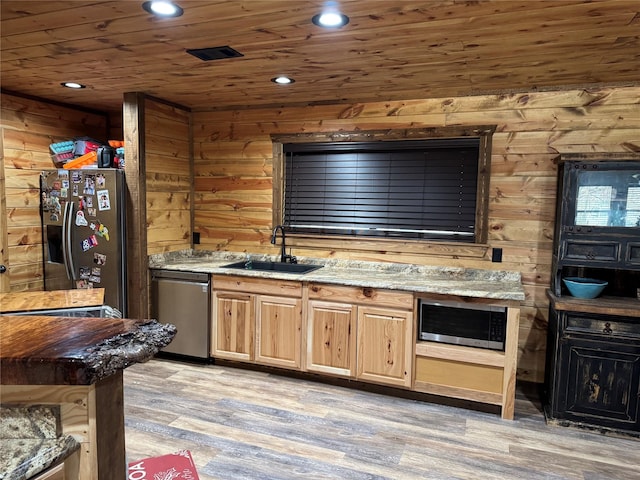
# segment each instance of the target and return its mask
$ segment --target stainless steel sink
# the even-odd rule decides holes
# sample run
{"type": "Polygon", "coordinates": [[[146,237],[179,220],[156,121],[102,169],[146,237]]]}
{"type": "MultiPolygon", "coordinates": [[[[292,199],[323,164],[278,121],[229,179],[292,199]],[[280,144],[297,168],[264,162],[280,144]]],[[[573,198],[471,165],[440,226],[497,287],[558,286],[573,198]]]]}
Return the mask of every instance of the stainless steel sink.
{"type": "Polygon", "coordinates": [[[280,262],[256,261],[249,260],[247,261],[241,261],[221,266],[224,268],[229,268],[245,270],[267,271],[303,274],[323,267],[322,265],[308,264],[296,264],[280,262]]]}

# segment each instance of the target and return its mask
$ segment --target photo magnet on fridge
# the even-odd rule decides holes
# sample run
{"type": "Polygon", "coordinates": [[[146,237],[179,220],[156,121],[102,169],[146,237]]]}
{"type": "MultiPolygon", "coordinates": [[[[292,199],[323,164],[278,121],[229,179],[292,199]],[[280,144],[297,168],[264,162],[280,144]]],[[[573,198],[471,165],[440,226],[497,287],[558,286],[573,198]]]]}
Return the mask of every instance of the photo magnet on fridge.
{"type": "Polygon", "coordinates": [[[42,192],[42,208],[44,212],[51,212],[55,214],[61,214],[62,206],[58,196],[50,194],[49,195],[45,192],[42,192]]]}
{"type": "Polygon", "coordinates": [[[93,288],[93,284],[87,280],[80,280],[76,281],[76,287],[79,289],[91,289],[93,288]]]}
{"type": "Polygon", "coordinates": [[[80,279],[85,279],[83,280],[89,279],[91,272],[90,268],[86,266],[83,266],[79,267],[79,273],[80,279]]]}
{"type": "Polygon", "coordinates": [[[98,253],[94,253],[94,263],[98,265],[105,265],[106,263],[107,258],[106,255],[98,253]]]}
{"type": "Polygon", "coordinates": [[[97,192],[98,200],[98,209],[99,211],[110,210],[111,208],[109,195],[109,191],[107,190],[100,190],[97,192]]]}
{"type": "Polygon", "coordinates": [[[94,195],[95,193],[95,175],[86,175],[85,177],[85,181],[83,193],[87,195],[94,195]]]}

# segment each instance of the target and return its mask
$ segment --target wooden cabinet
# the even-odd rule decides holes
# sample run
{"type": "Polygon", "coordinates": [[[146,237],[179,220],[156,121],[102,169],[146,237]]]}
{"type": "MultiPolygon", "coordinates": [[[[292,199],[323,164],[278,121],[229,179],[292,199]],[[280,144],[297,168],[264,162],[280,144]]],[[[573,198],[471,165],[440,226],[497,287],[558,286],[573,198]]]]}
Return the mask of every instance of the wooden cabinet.
{"type": "Polygon", "coordinates": [[[637,178],[640,173],[640,156],[629,154],[571,154],[561,156],[558,171],[556,214],[556,224],[552,262],[552,291],[555,296],[568,295],[561,279],[570,276],[591,277],[609,281],[609,285],[603,295],[636,296],[635,286],[640,279],[640,211],[637,206],[640,201],[640,189],[637,178]]]}
{"type": "Polygon", "coordinates": [[[301,369],[301,338],[302,316],[302,302],[300,298],[275,297],[259,295],[256,298],[256,362],[263,364],[294,369],[301,369]]]}
{"type": "Polygon", "coordinates": [[[214,304],[212,353],[214,357],[337,376],[434,394],[500,405],[503,418],[512,419],[514,411],[519,315],[519,302],[476,299],[472,301],[501,305],[507,307],[507,332],[504,352],[429,342],[416,342],[415,302],[414,293],[362,287],[213,275],[214,304]]]}
{"type": "Polygon", "coordinates": [[[214,320],[212,328],[211,355],[217,358],[244,361],[254,361],[254,317],[255,301],[253,295],[235,292],[213,291],[213,309],[214,320]]]}
{"type": "Polygon", "coordinates": [[[640,188],[638,181],[640,174],[640,156],[621,154],[595,155],[563,155],[559,166],[556,226],[552,264],[552,284],[549,293],[549,320],[545,377],[545,412],[549,420],[621,431],[640,432],[640,302],[637,289],[640,283],[640,188]],[[602,295],[592,300],[571,297],[562,280],[569,276],[593,278],[609,282],[602,295]]]}
{"type": "Polygon", "coordinates": [[[414,390],[426,393],[497,405],[501,406],[501,416],[505,419],[513,419],[515,403],[515,392],[519,322],[520,311],[518,303],[513,301],[500,301],[484,299],[478,299],[474,301],[507,307],[507,320],[504,352],[493,350],[425,341],[418,341],[415,348],[414,390]]]}
{"type": "Polygon", "coordinates": [[[413,312],[386,308],[377,308],[361,305],[358,309],[357,338],[357,378],[363,380],[406,387],[411,387],[412,372],[413,316],[413,312]]]}
{"type": "Polygon", "coordinates": [[[302,364],[301,349],[302,305],[302,287],[300,282],[285,281],[229,276],[214,276],[212,287],[213,294],[211,354],[215,358],[252,362],[287,368],[300,369],[302,364]]]}
{"type": "Polygon", "coordinates": [[[353,305],[315,300],[308,300],[308,323],[306,365],[308,371],[354,377],[356,361],[356,318],[357,307],[353,305]]]}
{"type": "Polygon", "coordinates": [[[307,317],[307,370],[353,377],[360,380],[410,388],[413,348],[413,295],[409,293],[369,288],[339,286],[311,283],[308,287],[309,306],[307,317]]]}
{"type": "Polygon", "coordinates": [[[548,417],[558,421],[578,422],[582,425],[595,425],[621,431],[640,432],[640,308],[632,303],[638,300],[619,301],[614,304],[601,303],[597,311],[587,302],[576,299],[557,298],[550,293],[549,347],[546,384],[548,389],[546,411],[548,417]]]}

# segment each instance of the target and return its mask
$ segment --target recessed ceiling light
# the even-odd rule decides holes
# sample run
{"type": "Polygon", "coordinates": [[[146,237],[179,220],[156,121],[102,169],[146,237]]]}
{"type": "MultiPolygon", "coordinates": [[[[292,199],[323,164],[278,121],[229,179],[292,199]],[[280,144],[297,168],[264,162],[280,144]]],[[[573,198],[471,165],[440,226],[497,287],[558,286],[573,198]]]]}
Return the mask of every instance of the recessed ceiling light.
{"type": "Polygon", "coordinates": [[[283,85],[295,83],[295,80],[289,77],[285,76],[279,76],[271,79],[271,81],[277,84],[283,85]]]}
{"type": "Polygon", "coordinates": [[[326,28],[339,28],[349,23],[349,18],[338,10],[337,3],[335,2],[328,2],[321,13],[312,17],[312,23],[318,26],[326,28]]]}
{"type": "Polygon", "coordinates": [[[142,4],[142,8],[146,11],[153,14],[164,17],[177,17],[183,15],[183,9],[177,5],[167,0],[150,0],[152,1],[147,1],[142,4]]]}
{"type": "Polygon", "coordinates": [[[74,82],[62,82],[61,85],[65,87],[75,89],[79,89],[86,88],[86,86],[85,85],[74,82]]]}

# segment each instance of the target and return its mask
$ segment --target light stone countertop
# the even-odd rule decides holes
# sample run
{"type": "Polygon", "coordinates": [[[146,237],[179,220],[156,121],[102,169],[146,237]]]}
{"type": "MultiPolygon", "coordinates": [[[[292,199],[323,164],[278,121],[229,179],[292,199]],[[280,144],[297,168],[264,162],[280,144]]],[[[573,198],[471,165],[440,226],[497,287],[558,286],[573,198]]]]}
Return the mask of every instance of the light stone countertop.
{"type": "Polygon", "coordinates": [[[375,288],[410,292],[462,296],[480,298],[521,301],[525,299],[520,272],[436,266],[426,266],[379,262],[368,262],[298,257],[298,264],[320,264],[324,267],[304,274],[224,268],[224,265],[250,258],[254,261],[273,261],[278,259],[274,256],[220,252],[183,251],[149,256],[149,268],[223,275],[238,275],[252,277],[309,282],[348,286],[375,288]]]}
{"type": "Polygon", "coordinates": [[[29,407],[0,407],[0,480],[25,480],[37,475],[51,466],[55,465],[80,448],[80,444],[71,435],[59,435],[58,419],[59,415],[58,407],[33,406],[29,407]]]}

